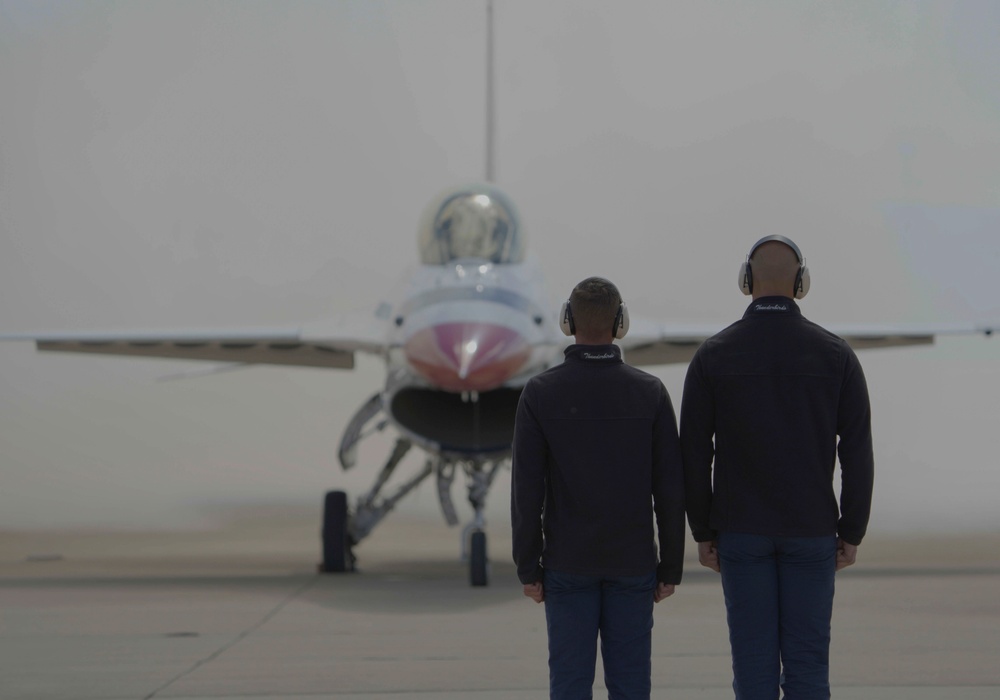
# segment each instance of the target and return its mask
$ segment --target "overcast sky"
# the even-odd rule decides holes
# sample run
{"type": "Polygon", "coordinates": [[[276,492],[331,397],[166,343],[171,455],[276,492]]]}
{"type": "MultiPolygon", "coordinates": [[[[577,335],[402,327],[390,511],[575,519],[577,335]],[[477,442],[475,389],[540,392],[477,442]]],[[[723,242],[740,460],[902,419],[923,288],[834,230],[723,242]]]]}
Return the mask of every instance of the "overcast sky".
{"type": "MultiPolygon", "coordinates": [[[[808,259],[813,285],[802,311],[817,323],[1000,321],[996,273],[1000,259],[1000,4],[993,2],[605,2],[598,0],[496,1],[498,134],[497,181],[519,206],[532,254],[544,267],[555,304],[584,276],[599,273],[618,282],[633,314],[660,320],[730,322],[746,307],[735,283],[739,263],[756,238],[775,233],[793,237],[808,259]]],[[[485,3],[460,0],[305,2],[57,2],[0,0],[0,331],[214,328],[295,325],[355,309],[374,309],[416,257],[416,224],[424,204],[441,189],[484,177],[485,3]]],[[[326,488],[366,489],[388,446],[364,444],[356,472],[343,475],[334,455],[346,420],[384,380],[380,362],[363,359],[355,372],[261,368],[166,382],[157,379],[202,364],[36,353],[29,343],[0,345],[0,527],[180,527],[200,523],[213,507],[276,501],[320,504],[326,488]]],[[[935,346],[861,353],[872,395],[878,476],[872,532],[998,531],[1000,482],[994,435],[1000,422],[1000,339],[947,338],[935,346]]],[[[507,481],[501,479],[490,503],[494,526],[506,527],[507,481]]],[[[655,368],[679,403],[685,367],[655,368]]],[[[431,484],[401,509],[427,513],[437,506],[431,484]]]]}

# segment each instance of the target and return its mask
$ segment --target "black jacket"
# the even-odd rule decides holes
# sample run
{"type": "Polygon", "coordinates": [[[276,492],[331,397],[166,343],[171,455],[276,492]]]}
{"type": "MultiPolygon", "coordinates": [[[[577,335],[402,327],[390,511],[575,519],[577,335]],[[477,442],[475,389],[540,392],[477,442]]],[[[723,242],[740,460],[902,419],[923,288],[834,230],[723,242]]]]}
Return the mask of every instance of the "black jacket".
{"type": "Polygon", "coordinates": [[[513,444],[512,499],[513,555],[522,584],[543,580],[543,567],[566,573],[599,576],[640,576],[656,570],[659,582],[675,584],[681,580],[684,542],[683,475],[675,415],[667,392],[660,379],[623,363],[617,345],[575,345],[567,348],[565,362],[530,379],[522,392],[517,411],[513,444]],[[654,512],[659,541],[659,564],[654,533],[654,512]]]}
{"type": "Polygon", "coordinates": [[[853,350],[840,338],[804,318],[795,302],[786,297],[767,297],[752,301],[742,319],[706,341],[696,353],[688,369],[682,404],[680,433],[684,458],[688,517],[695,541],[709,541],[719,531],[775,536],[839,536],[848,543],[859,545],[865,534],[869,517],[874,473],[870,405],[864,374],[853,350]],[[842,476],[839,508],[833,485],[835,461],[839,453],[842,476]]]}

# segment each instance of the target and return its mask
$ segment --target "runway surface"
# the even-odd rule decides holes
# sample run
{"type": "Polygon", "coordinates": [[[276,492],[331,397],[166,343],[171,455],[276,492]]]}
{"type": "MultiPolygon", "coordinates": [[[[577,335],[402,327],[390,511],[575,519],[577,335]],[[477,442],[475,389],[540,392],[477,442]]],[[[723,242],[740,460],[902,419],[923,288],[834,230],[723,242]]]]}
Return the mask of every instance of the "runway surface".
{"type": "MultiPolygon", "coordinates": [[[[429,699],[516,700],[548,697],[544,610],[523,597],[509,558],[509,535],[501,522],[490,528],[491,586],[473,589],[458,554],[459,531],[434,520],[388,519],[358,550],[362,571],[346,575],[317,575],[319,515],[311,509],[274,508],[243,514],[208,532],[142,533],[32,532],[0,533],[0,697],[4,700],[134,700],[154,698],[288,700],[372,700],[429,699]]],[[[854,568],[838,574],[832,655],[833,697],[848,700],[996,700],[1000,689],[1000,533],[933,539],[868,538],[854,568]]],[[[732,698],[729,651],[719,577],[690,560],[677,594],[656,607],[653,647],[653,697],[680,700],[732,698]]],[[[599,668],[594,697],[605,697],[599,668]]]]}

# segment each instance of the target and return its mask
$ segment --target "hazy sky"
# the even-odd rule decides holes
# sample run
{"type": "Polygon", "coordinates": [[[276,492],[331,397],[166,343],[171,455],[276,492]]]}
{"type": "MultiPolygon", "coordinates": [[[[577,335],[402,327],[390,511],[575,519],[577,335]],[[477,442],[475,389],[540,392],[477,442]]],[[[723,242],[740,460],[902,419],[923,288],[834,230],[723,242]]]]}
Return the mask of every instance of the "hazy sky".
{"type": "MultiPolygon", "coordinates": [[[[793,237],[807,256],[814,283],[803,312],[819,323],[999,320],[1000,296],[994,281],[1000,257],[1000,3],[982,2],[638,2],[497,0],[498,183],[518,204],[533,256],[543,264],[555,304],[582,277],[600,273],[618,282],[633,314],[661,320],[730,322],[746,307],[735,283],[739,262],[755,239],[775,232],[793,237]]],[[[461,0],[306,2],[0,2],[0,331],[208,328],[294,325],[355,309],[374,309],[416,257],[416,224],[424,204],[443,188],[482,178],[484,171],[484,3],[461,0]]],[[[335,451],[346,420],[383,380],[378,360],[362,360],[356,372],[261,368],[160,383],[163,375],[203,368],[203,364],[36,353],[29,343],[0,345],[0,527],[185,527],[220,504],[290,501],[320,504],[326,488],[366,489],[388,446],[365,443],[356,471],[342,475],[335,451]]],[[[872,532],[1000,529],[1000,480],[994,436],[1000,421],[1000,339],[945,338],[937,346],[861,353],[873,400],[878,475],[872,532]]],[[[500,480],[490,503],[494,527],[506,526],[507,480],[500,480]]],[[[437,506],[429,483],[400,509],[423,513],[437,506]]],[[[655,369],[679,402],[685,367],[655,369]]]]}

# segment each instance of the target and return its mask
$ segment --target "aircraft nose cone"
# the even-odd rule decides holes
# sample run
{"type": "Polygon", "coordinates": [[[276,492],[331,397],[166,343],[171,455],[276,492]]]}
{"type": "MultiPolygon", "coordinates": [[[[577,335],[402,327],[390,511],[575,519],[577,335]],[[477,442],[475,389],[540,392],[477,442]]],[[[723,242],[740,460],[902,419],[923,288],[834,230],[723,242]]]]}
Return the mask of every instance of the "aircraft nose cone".
{"type": "Polygon", "coordinates": [[[497,324],[460,322],[438,324],[419,331],[409,338],[403,346],[408,361],[415,370],[438,387],[450,391],[486,391],[497,387],[517,372],[529,358],[530,346],[520,334],[509,328],[497,324]]]}

